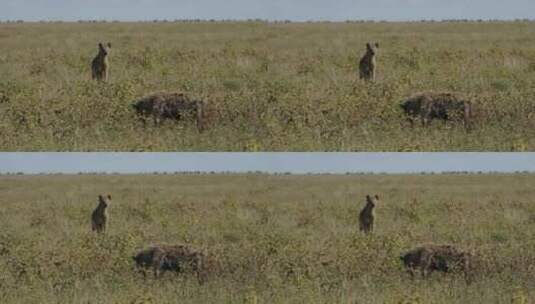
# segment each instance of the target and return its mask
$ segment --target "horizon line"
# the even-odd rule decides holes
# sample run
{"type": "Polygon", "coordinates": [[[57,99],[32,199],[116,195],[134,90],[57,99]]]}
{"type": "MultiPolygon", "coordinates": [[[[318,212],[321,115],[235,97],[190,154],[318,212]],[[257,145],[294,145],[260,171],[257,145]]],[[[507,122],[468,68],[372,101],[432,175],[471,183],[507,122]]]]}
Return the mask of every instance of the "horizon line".
{"type": "Polygon", "coordinates": [[[236,173],[257,172],[307,174],[389,173],[412,174],[426,172],[431,173],[454,172],[502,172],[506,173],[521,172],[535,172],[535,153],[510,153],[444,152],[440,153],[424,152],[412,152],[404,153],[388,152],[376,153],[364,152],[360,153],[344,152],[278,152],[273,153],[267,152],[250,153],[242,152],[180,152],[176,153],[156,152],[152,153],[144,152],[119,153],[79,152],[64,153],[60,152],[6,152],[0,154],[0,173],[22,173],[26,174],[53,173],[127,173],[131,174],[189,172],[231,172],[236,173]]]}
{"type": "Polygon", "coordinates": [[[128,176],[139,175],[223,175],[258,175],[281,176],[286,176],[290,175],[297,176],[323,176],[328,175],[337,176],[360,175],[394,175],[398,176],[403,175],[534,175],[535,171],[527,170],[522,171],[518,170],[514,171],[494,171],[491,170],[487,171],[436,171],[392,172],[378,172],[368,171],[358,172],[356,171],[339,173],[323,172],[306,172],[296,173],[292,172],[246,171],[155,171],[125,172],[125,173],[109,171],[95,172],[87,171],[74,173],[54,172],[25,173],[23,172],[0,172],[0,177],[11,176],[76,176],[87,175],[91,176],[104,175],[128,176]]]}
{"type": "Polygon", "coordinates": [[[158,22],[165,23],[178,23],[182,22],[193,23],[214,23],[221,22],[228,23],[232,22],[241,23],[308,23],[402,23],[439,22],[437,23],[460,22],[487,23],[492,22],[535,22],[535,17],[519,17],[517,18],[445,18],[436,19],[432,18],[396,19],[383,19],[379,18],[373,19],[309,19],[305,20],[299,19],[275,19],[253,18],[165,18],[133,19],[123,18],[117,19],[113,18],[93,19],[26,19],[22,18],[4,19],[0,19],[0,23],[91,23],[154,23],[158,22]]]}

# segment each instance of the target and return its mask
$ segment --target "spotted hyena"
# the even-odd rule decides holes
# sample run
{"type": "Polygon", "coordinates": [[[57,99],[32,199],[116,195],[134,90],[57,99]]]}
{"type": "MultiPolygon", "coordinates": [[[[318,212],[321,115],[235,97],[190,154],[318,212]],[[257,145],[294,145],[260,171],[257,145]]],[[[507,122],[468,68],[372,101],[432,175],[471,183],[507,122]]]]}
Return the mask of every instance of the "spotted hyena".
{"type": "Polygon", "coordinates": [[[142,269],[144,276],[145,274],[145,269],[152,269],[155,277],[158,278],[164,271],[173,271],[177,273],[195,273],[199,282],[203,283],[205,274],[204,269],[205,255],[200,252],[183,245],[178,245],[156,244],[138,252],[133,258],[138,268],[142,269]]]}
{"type": "Polygon", "coordinates": [[[423,278],[427,277],[430,272],[437,271],[446,273],[459,271],[464,273],[466,280],[470,279],[471,254],[461,250],[452,245],[446,245],[426,244],[409,251],[400,257],[404,265],[408,270],[412,277],[413,277],[418,270],[423,278]]]}
{"type": "Polygon", "coordinates": [[[370,195],[366,195],[366,205],[362,210],[359,215],[359,229],[365,233],[373,232],[375,219],[375,213],[374,209],[379,201],[378,195],[371,197],[370,195]]]}
{"type": "Polygon", "coordinates": [[[164,92],[158,92],[142,98],[134,102],[133,106],[138,115],[143,117],[152,116],[155,124],[159,125],[162,119],[172,119],[179,120],[192,115],[196,121],[197,127],[202,132],[204,125],[204,116],[203,114],[205,105],[202,100],[192,100],[182,93],[164,92]]]}
{"type": "Polygon", "coordinates": [[[106,46],[101,43],[98,44],[99,51],[95,58],[93,59],[91,64],[92,74],[92,79],[106,82],[108,81],[109,67],[108,55],[111,49],[111,43],[108,42],[106,46]]]}
{"type": "Polygon", "coordinates": [[[359,63],[359,73],[360,79],[375,81],[376,75],[376,57],[379,46],[379,43],[372,43],[370,42],[366,44],[366,53],[361,59],[359,63]]]}
{"type": "Polygon", "coordinates": [[[408,118],[412,126],[415,118],[420,117],[423,126],[428,126],[431,119],[438,119],[446,121],[457,121],[462,120],[466,129],[469,130],[471,126],[472,108],[471,101],[457,93],[447,92],[422,92],[414,95],[403,101],[400,106],[408,118]]]}
{"type": "Polygon", "coordinates": [[[99,233],[107,231],[106,230],[109,219],[109,216],[107,210],[111,203],[111,195],[104,196],[100,194],[98,197],[99,203],[95,210],[93,211],[91,216],[92,230],[99,233]]]}

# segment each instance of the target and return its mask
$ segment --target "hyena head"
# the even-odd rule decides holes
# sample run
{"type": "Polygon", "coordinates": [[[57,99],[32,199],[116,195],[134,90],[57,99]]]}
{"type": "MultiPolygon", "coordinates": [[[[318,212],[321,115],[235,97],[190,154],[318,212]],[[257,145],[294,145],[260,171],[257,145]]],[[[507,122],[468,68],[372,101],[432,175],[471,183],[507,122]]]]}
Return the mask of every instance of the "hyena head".
{"type": "Polygon", "coordinates": [[[99,49],[99,54],[104,57],[108,55],[111,48],[111,44],[109,41],[106,46],[102,45],[104,44],[100,42],[98,45],[99,49]]]}
{"type": "Polygon", "coordinates": [[[144,251],[139,251],[136,255],[132,256],[132,258],[135,262],[137,266],[146,266],[151,264],[152,262],[153,254],[153,250],[142,250],[144,251]]]}
{"type": "Polygon", "coordinates": [[[379,197],[380,196],[376,195],[373,197],[369,196],[371,195],[366,195],[366,197],[367,205],[371,207],[372,208],[374,208],[379,201],[379,197]]]}
{"type": "Polygon", "coordinates": [[[106,209],[111,203],[111,195],[107,194],[109,195],[103,196],[104,195],[99,195],[99,201],[100,205],[104,206],[106,209]]]}
{"type": "Polygon", "coordinates": [[[373,56],[375,56],[376,55],[379,47],[379,44],[377,43],[368,42],[366,45],[367,50],[367,54],[373,56]]]}
{"type": "Polygon", "coordinates": [[[409,263],[409,258],[408,254],[403,254],[405,255],[400,255],[399,258],[405,266],[406,265],[409,263]]]}
{"type": "Polygon", "coordinates": [[[419,114],[422,110],[422,102],[420,98],[412,98],[414,99],[410,99],[406,100],[400,104],[400,106],[404,113],[411,116],[415,116],[419,114]]]}

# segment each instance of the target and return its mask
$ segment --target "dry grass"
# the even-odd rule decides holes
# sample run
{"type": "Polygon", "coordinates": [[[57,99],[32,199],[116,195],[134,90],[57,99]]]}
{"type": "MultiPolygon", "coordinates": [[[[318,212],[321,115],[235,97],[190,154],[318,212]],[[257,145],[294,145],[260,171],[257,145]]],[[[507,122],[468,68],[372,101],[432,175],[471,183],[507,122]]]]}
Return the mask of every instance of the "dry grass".
{"type": "Polygon", "coordinates": [[[255,175],[35,176],[0,176],[0,297],[3,303],[205,303],[530,303],[535,300],[535,175],[469,175],[277,176],[255,175]],[[158,242],[187,244],[206,251],[216,266],[202,286],[193,275],[178,276],[168,273],[158,281],[135,272],[131,256],[139,249],[158,242]],[[399,259],[400,253],[426,242],[454,244],[478,252],[479,262],[474,283],[467,285],[462,275],[434,273],[429,279],[411,281],[399,259]],[[99,236],[90,231],[90,213],[95,204],[97,193],[113,194],[108,234],[99,236]],[[358,215],[367,193],[379,193],[383,199],[377,209],[376,230],[367,237],[358,231],[358,215]]]}
{"type": "Polygon", "coordinates": [[[206,23],[0,24],[0,150],[123,151],[289,151],[478,151],[487,150],[514,151],[535,150],[535,22],[460,23],[312,23],[274,24],[244,22],[240,23],[206,23]],[[468,135],[461,126],[436,122],[428,129],[409,127],[398,105],[400,101],[416,92],[425,90],[454,90],[477,98],[475,127],[468,135]],[[168,123],[161,127],[144,127],[135,116],[130,102],[150,93],[163,90],[183,91],[192,97],[210,101],[213,108],[212,126],[200,135],[192,122],[168,123]],[[110,56],[110,84],[99,84],[90,80],[90,62],[95,54],[97,41],[111,41],[113,45],[110,56]],[[358,62],[369,40],[380,42],[377,84],[370,84],[358,80],[358,62]]]}

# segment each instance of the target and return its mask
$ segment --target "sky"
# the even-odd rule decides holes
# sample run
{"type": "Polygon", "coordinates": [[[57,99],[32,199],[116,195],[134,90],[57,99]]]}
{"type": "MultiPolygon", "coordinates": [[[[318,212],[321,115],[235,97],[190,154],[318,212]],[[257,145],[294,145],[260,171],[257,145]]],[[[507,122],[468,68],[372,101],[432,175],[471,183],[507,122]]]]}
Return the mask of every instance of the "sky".
{"type": "Polygon", "coordinates": [[[22,172],[26,174],[49,173],[76,173],[80,172],[135,173],[200,171],[205,172],[235,172],[260,171],[268,173],[281,173],[290,172],[295,174],[314,173],[325,173],[342,174],[348,172],[399,173],[440,172],[448,171],[495,172],[535,171],[535,153],[288,153],[284,152],[280,153],[33,153],[19,152],[17,153],[0,153],[0,173],[22,172]]]}
{"type": "Polygon", "coordinates": [[[292,20],[296,21],[319,20],[341,21],[350,19],[381,20],[398,21],[402,20],[441,19],[498,19],[535,18],[535,0],[529,0],[0,0],[0,20],[13,20],[20,19],[29,21],[46,20],[63,20],[67,21],[97,19],[128,21],[162,19],[239,19],[258,18],[272,20],[292,20]]]}

